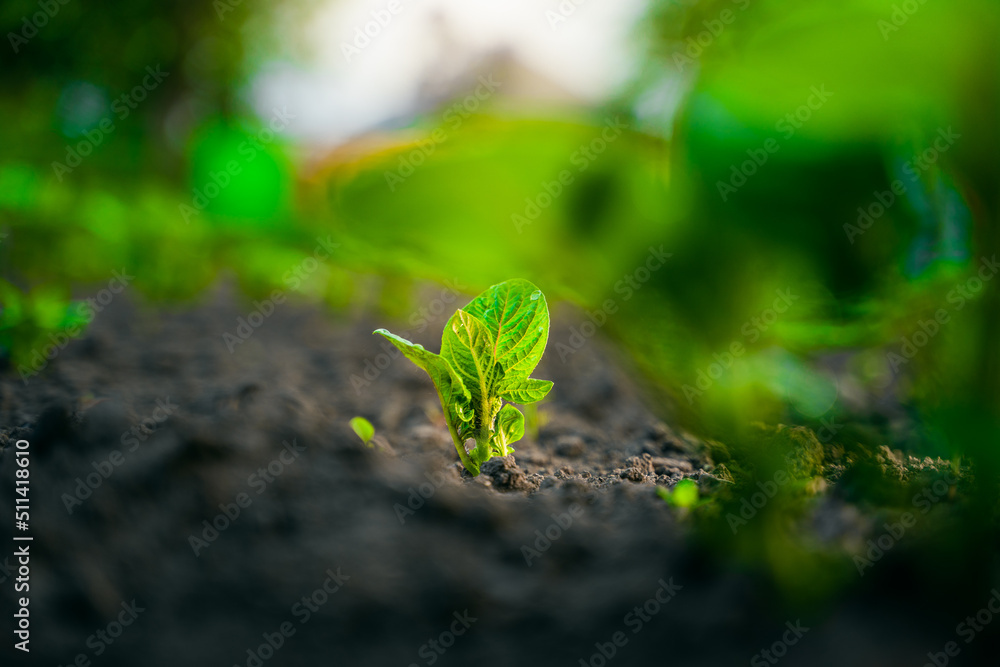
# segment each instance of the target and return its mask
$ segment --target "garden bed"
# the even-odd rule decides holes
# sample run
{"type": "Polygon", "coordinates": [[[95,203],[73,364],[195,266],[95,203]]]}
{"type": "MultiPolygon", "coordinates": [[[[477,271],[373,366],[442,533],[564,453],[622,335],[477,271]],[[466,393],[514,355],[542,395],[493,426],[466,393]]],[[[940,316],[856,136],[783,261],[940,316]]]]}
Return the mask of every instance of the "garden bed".
{"type": "MultiPolygon", "coordinates": [[[[707,496],[728,482],[699,439],[658,419],[609,347],[596,337],[564,362],[549,353],[535,376],[556,381],[554,391],[540,408],[537,433],[516,444],[514,459],[493,459],[475,479],[460,467],[427,375],[401,358],[386,360],[373,329],[387,322],[341,322],[310,306],[283,303],[232,353],[223,339],[249,307],[223,289],[198,306],[154,310],[117,300],[39,376],[22,383],[13,367],[0,374],[0,443],[4,446],[1,506],[12,498],[12,443],[28,438],[33,458],[32,664],[72,664],[82,653],[96,665],[458,665],[745,664],[778,643],[787,665],[920,665],[955,612],[943,591],[921,590],[905,547],[874,573],[823,604],[783,598],[771,578],[719,552],[695,534],[689,511],[666,504],[656,491],[692,477],[707,496]],[[377,428],[376,447],[366,449],[346,424],[354,415],[366,416],[377,428]],[[97,636],[132,602],[140,612],[112,643],[97,636]]],[[[799,529],[819,535],[871,531],[883,515],[846,506],[829,490],[816,499],[813,520],[799,529]]],[[[438,322],[413,338],[434,350],[438,322]]],[[[570,336],[556,318],[549,342],[570,336]]],[[[14,596],[9,580],[1,590],[8,606],[14,596]]],[[[0,530],[9,545],[9,521],[0,530]]],[[[987,650],[985,641],[964,651],[987,650]]]]}

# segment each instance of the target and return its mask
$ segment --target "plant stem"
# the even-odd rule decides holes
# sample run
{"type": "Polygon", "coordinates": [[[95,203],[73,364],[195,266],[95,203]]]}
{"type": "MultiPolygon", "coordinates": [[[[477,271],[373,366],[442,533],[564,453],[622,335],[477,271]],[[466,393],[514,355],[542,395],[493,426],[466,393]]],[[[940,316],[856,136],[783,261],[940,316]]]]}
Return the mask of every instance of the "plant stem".
{"type": "Polygon", "coordinates": [[[460,459],[467,471],[474,477],[480,474],[479,466],[470,459],[465,449],[464,442],[461,441],[457,433],[448,419],[448,427],[460,459]]]}
{"type": "Polygon", "coordinates": [[[492,442],[492,437],[498,437],[501,443],[503,457],[507,455],[507,447],[500,433],[494,434],[495,422],[498,413],[502,406],[502,401],[497,397],[490,398],[485,386],[480,390],[483,391],[478,418],[479,427],[475,434],[477,445],[473,453],[473,457],[480,465],[490,459],[493,455],[492,442]]]}
{"type": "Polygon", "coordinates": [[[490,459],[490,432],[485,426],[476,433],[476,440],[477,444],[473,453],[476,460],[480,465],[490,459]]]}

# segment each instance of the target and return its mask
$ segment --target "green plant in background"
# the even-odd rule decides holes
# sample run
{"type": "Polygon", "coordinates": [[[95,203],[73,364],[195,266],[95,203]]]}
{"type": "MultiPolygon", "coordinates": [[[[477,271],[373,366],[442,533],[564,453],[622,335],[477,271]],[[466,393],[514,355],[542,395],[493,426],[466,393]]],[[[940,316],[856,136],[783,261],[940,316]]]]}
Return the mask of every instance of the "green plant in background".
{"type": "Polygon", "coordinates": [[[682,479],[670,490],[663,487],[657,487],[657,494],[666,502],[676,507],[685,508],[690,508],[699,504],[699,492],[697,483],[693,480],[689,479],[682,479]]]}
{"type": "Polygon", "coordinates": [[[84,309],[86,304],[74,303],[59,289],[37,288],[26,293],[6,281],[0,280],[0,356],[8,355],[23,380],[35,375],[48,365],[48,361],[72,340],[84,331],[90,319],[84,309]]]}
{"type": "Polygon", "coordinates": [[[554,383],[529,377],[544,353],[549,331],[549,315],[544,295],[536,286],[525,280],[515,279],[492,286],[450,317],[443,330],[441,354],[435,354],[384,329],[374,331],[390,340],[408,358],[430,375],[438,391],[448,427],[463,465],[474,476],[479,474],[481,464],[495,456],[506,456],[514,451],[510,445],[524,436],[524,416],[517,408],[503,401],[526,405],[535,403],[547,395],[554,383]],[[471,452],[466,451],[464,442],[473,437],[477,444],[471,452]]]}
{"type": "Polygon", "coordinates": [[[349,424],[354,431],[366,446],[373,447],[372,440],[375,434],[375,430],[372,424],[365,418],[358,416],[350,419],[349,424]]]}
{"type": "Polygon", "coordinates": [[[525,420],[526,430],[530,438],[537,441],[538,440],[540,428],[544,426],[548,423],[548,414],[539,412],[538,403],[534,403],[525,406],[525,420]]]}

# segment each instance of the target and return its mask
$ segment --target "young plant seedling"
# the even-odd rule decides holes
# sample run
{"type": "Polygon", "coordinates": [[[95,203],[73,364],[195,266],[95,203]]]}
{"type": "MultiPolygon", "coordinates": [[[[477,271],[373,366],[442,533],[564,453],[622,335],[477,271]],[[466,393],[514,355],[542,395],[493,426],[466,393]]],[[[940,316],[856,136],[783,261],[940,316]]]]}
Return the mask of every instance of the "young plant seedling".
{"type": "Polygon", "coordinates": [[[689,508],[698,504],[699,500],[699,492],[697,483],[690,479],[681,479],[671,491],[663,487],[657,487],[657,494],[668,503],[677,507],[685,508],[689,508]]]}
{"type": "Polygon", "coordinates": [[[363,442],[369,448],[373,447],[372,440],[375,434],[375,430],[372,424],[365,418],[358,416],[350,419],[349,424],[354,431],[363,442]]]}
{"type": "MultiPolygon", "coordinates": [[[[657,486],[656,492],[664,501],[673,506],[680,509],[683,514],[702,506],[714,503],[712,498],[702,496],[697,482],[690,478],[686,478],[677,482],[672,490],[661,486],[657,486]]],[[[720,464],[719,468],[724,468],[720,464]]]]}
{"type": "Polygon", "coordinates": [[[433,353],[384,329],[374,331],[388,339],[409,359],[429,374],[437,389],[449,430],[461,461],[470,474],[478,476],[481,465],[494,456],[506,456],[514,451],[511,445],[524,436],[524,416],[517,408],[503,401],[526,405],[542,400],[553,386],[553,382],[529,378],[545,351],[549,328],[549,315],[545,298],[539,289],[526,280],[515,279],[492,286],[450,317],[444,328],[440,355],[433,353]],[[475,438],[476,446],[467,453],[464,442],[475,438]]]}

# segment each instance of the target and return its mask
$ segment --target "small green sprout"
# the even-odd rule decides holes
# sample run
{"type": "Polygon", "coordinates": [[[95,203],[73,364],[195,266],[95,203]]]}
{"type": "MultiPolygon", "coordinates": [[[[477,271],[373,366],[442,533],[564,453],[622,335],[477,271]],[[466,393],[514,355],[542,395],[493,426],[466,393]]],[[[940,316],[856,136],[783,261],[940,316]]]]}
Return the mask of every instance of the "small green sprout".
{"type": "Polygon", "coordinates": [[[390,340],[409,359],[429,374],[437,389],[449,430],[462,463],[472,476],[478,475],[482,464],[494,456],[505,456],[514,451],[512,444],[524,437],[524,414],[504,400],[526,406],[543,399],[553,386],[553,382],[529,378],[545,351],[549,328],[549,315],[545,298],[539,289],[526,280],[515,279],[492,286],[450,317],[444,328],[440,354],[435,354],[384,329],[374,331],[390,340]],[[467,453],[464,442],[471,438],[476,440],[475,448],[467,453]]]}
{"type": "Polygon", "coordinates": [[[660,497],[667,502],[675,506],[683,508],[690,508],[696,506],[699,501],[699,492],[697,483],[690,479],[681,479],[674,487],[672,491],[662,487],[657,487],[657,492],[660,497]]]}
{"type": "Polygon", "coordinates": [[[544,426],[548,423],[548,415],[545,413],[540,413],[538,409],[538,403],[525,406],[526,431],[532,439],[537,441],[539,437],[540,428],[544,426]]]}
{"type": "Polygon", "coordinates": [[[350,426],[367,447],[375,447],[371,442],[375,434],[375,430],[372,424],[365,418],[359,416],[352,418],[349,422],[350,426]]]}

